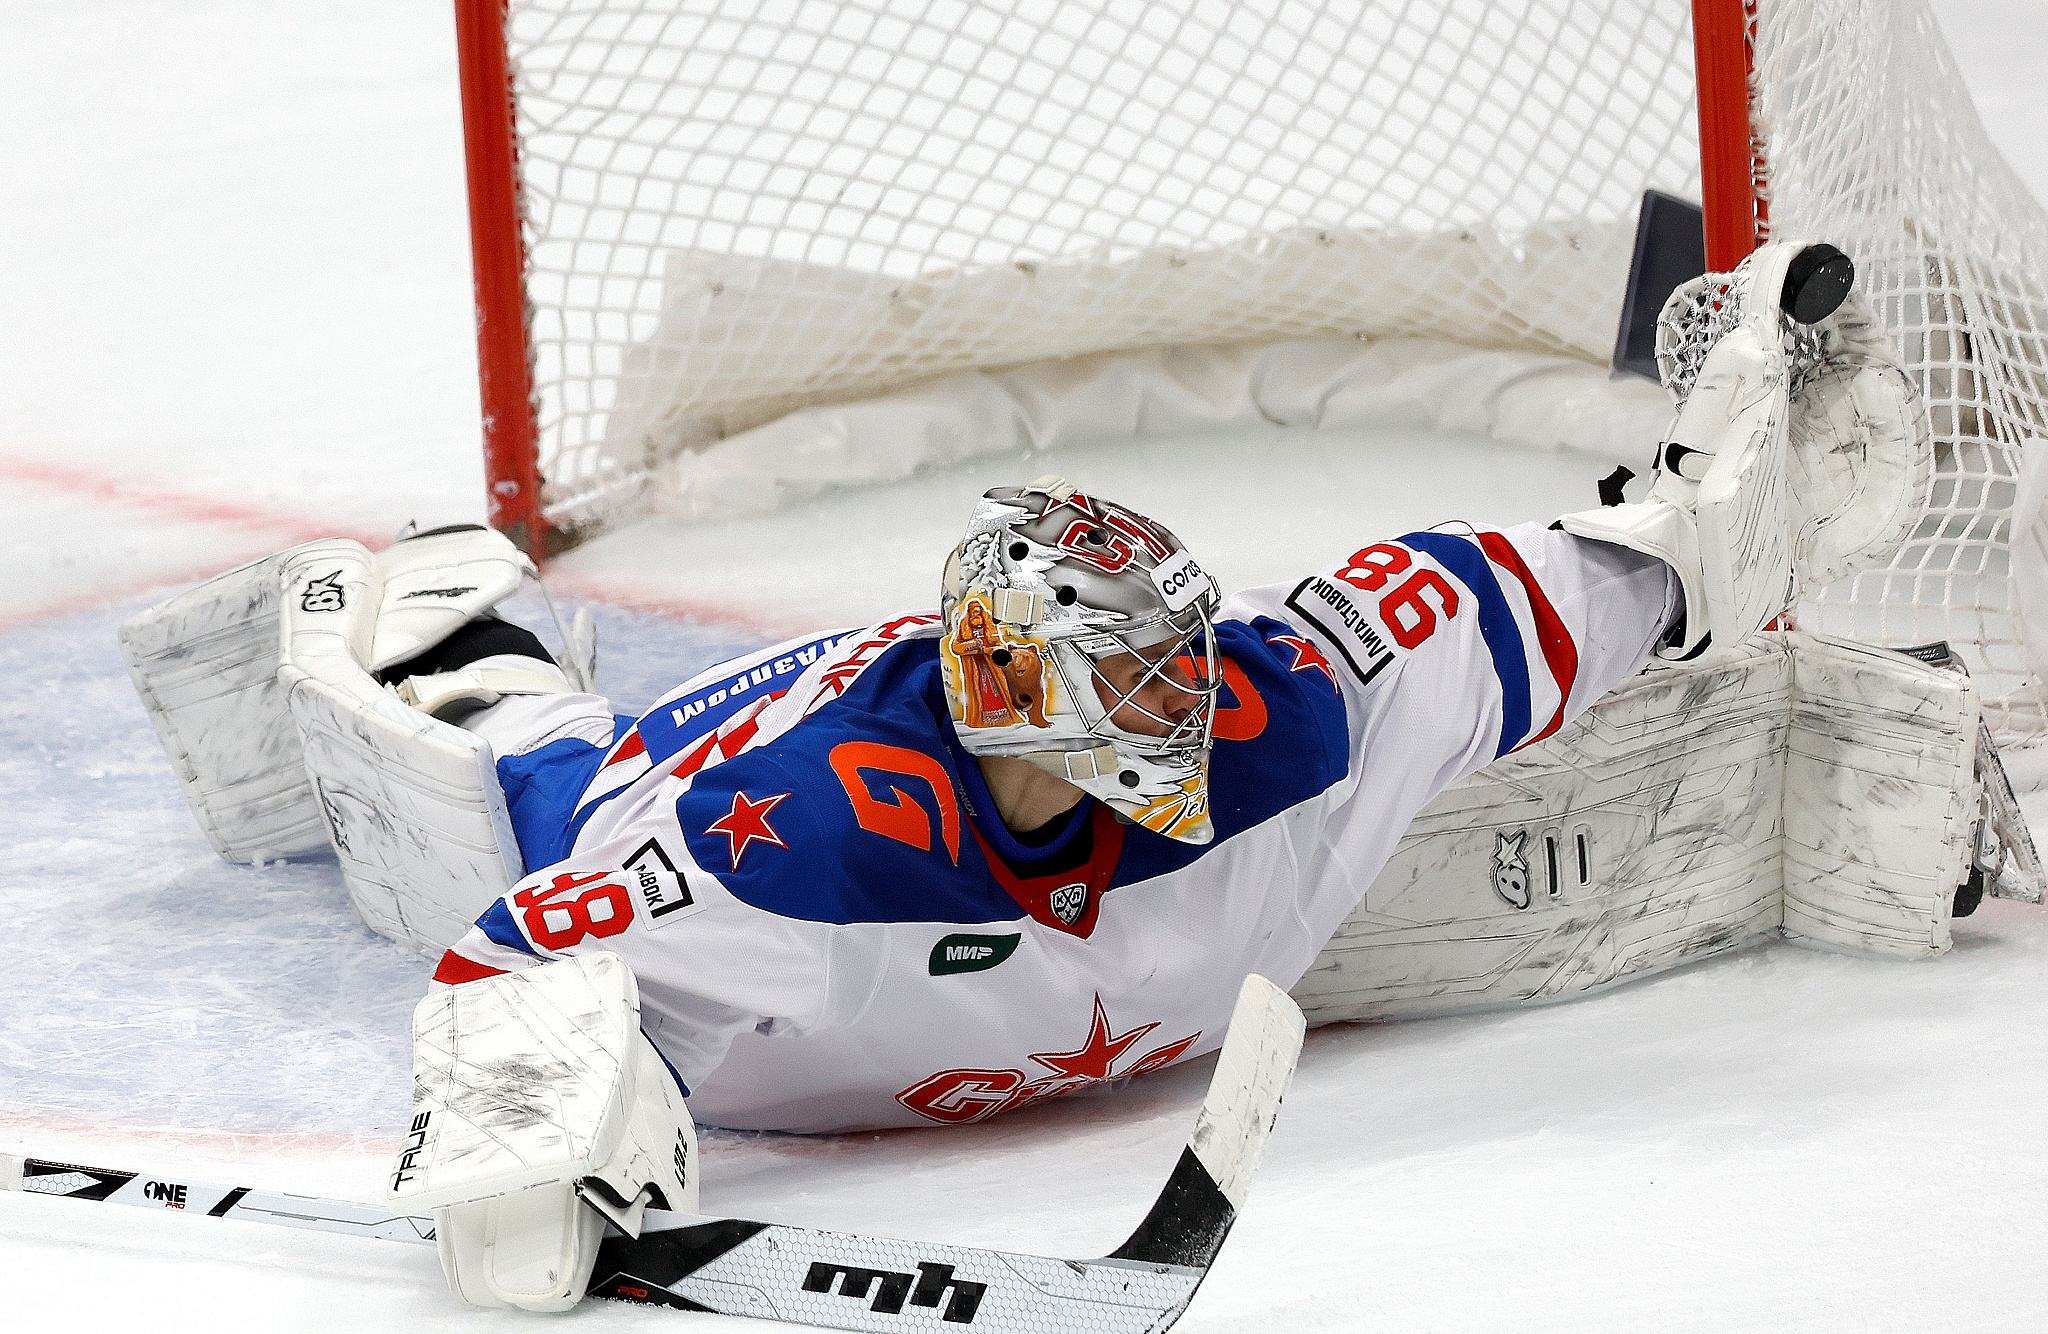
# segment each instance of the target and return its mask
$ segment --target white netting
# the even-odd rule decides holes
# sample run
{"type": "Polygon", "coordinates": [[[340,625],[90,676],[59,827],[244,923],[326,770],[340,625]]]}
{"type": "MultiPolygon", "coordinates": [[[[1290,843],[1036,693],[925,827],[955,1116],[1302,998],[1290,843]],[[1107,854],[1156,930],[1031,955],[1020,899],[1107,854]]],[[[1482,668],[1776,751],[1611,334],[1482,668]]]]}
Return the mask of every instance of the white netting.
{"type": "Polygon", "coordinates": [[[518,0],[511,25],[527,203],[545,470],[554,517],[574,525],[642,475],[646,462],[819,400],[877,392],[949,370],[1132,347],[1407,331],[1603,358],[1611,346],[1638,198],[1645,185],[1698,195],[1686,0],[1370,5],[1269,0],[1014,1],[518,0]]]}
{"type": "MultiPolygon", "coordinates": [[[[512,0],[510,32],[531,258],[529,281],[549,518],[571,529],[595,527],[637,500],[658,466],[799,407],[881,393],[950,372],[1122,349],[1409,333],[1603,362],[1611,351],[1639,195],[1647,187],[1698,198],[1690,0],[512,0]]],[[[2006,557],[2020,437],[2043,428],[2042,292],[2048,223],[1987,142],[1923,0],[1767,0],[1759,22],[1756,95],[1768,142],[1772,219],[1783,235],[1824,236],[1850,251],[1928,392],[1943,453],[1935,514],[1895,567],[1824,597],[1808,620],[1893,641],[1948,638],[1963,646],[2007,729],[2044,726],[2006,557]]]]}
{"type": "Polygon", "coordinates": [[[1985,694],[1993,724],[2008,739],[2041,734],[2048,726],[2039,665],[2048,659],[2048,620],[2029,628],[2017,612],[2028,581],[2014,578],[2011,549],[2023,440],[2048,435],[2048,217],[1990,143],[1971,104],[1968,89],[1923,0],[1807,1],[1767,7],[1758,17],[1755,112],[1768,142],[1772,226],[1785,236],[1826,237],[1855,258],[1859,285],[1891,332],[1928,403],[1937,451],[1933,505],[1918,531],[1888,568],[1846,580],[1801,613],[1806,626],[1892,645],[1947,639],[1960,648],[1985,694]]]}

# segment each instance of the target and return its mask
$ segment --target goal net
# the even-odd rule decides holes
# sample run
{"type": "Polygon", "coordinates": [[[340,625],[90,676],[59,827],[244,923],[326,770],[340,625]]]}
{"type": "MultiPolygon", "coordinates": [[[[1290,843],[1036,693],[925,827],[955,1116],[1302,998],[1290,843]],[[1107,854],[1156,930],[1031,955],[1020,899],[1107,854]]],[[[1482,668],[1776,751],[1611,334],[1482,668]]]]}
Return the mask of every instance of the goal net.
{"type": "MultiPolygon", "coordinates": [[[[1600,366],[1612,350],[1642,191],[1701,197],[1692,2],[1670,0],[516,0],[461,0],[475,201],[490,197],[487,132],[513,94],[499,222],[475,210],[488,425],[525,464],[492,464],[501,527],[524,522],[572,539],[654,505],[690,512],[692,488],[715,488],[719,503],[774,503],[772,478],[749,489],[724,441],[802,409],[883,395],[962,372],[1133,350],[1421,337],[1600,366]],[[515,293],[509,311],[488,294],[492,248],[515,293]],[[501,341],[495,397],[489,340],[517,325],[517,352],[501,341]]],[[[2048,219],[1989,144],[1924,0],[1762,0],[1749,6],[1756,207],[1779,235],[1831,240],[1846,249],[1927,396],[1940,455],[1928,521],[1892,565],[1829,590],[1801,615],[1806,624],[1892,644],[1947,638],[1963,651],[2007,737],[2048,731],[2038,662],[2048,662],[2048,554],[2037,581],[2024,554],[2044,479],[2029,479],[2023,440],[2048,433],[2048,219]]]]}

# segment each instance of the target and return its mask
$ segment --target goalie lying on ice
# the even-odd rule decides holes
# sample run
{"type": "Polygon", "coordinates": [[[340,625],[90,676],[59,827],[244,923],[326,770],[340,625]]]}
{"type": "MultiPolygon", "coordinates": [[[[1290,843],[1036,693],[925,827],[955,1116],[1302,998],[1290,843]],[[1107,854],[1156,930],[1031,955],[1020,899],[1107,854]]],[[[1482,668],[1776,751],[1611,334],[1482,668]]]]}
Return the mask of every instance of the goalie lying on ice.
{"type": "Polygon", "coordinates": [[[987,492],[944,568],[940,609],[777,645],[686,681],[640,718],[615,717],[576,660],[557,667],[533,636],[487,614],[521,579],[524,561],[494,533],[442,530],[373,555],[346,541],[299,547],[146,613],[123,631],[136,676],[203,824],[227,856],[276,855],[330,836],[359,910],[376,929],[444,953],[429,996],[417,1022],[422,1132],[396,1187],[409,1203],[453,1210],[443,1243],[467,1296],[535,1306],[574,1299],[571,1280],[476,1279],[485,1229],[560,1230],[570,1270],[592,1216],[563,1194],[574,1181],[627,1226],[636,1200],[690,1207],[690,1122],[809,1131],[961,1123],[1213,1051],[1245,974],[1291,983],[1313,1020],[1442,1012],[1580,993],[1777,932],[1830,947],[1909,955],[1938,953],[1972,854],[2005,893],[2033,889],[2031,852],[2008,809],[2004,850],[1974,833],[1991,766],[1967,677],[1901,654],[1765,628],[1807,588],[1884,559],[1909,532],[1928,482],[1923,410],[1859,301],[1816,313],[1837,252],[1776,245],[1673,296],[1661,340],[1679,411],[1647,499],[1503,531],[1456,526],[1363,543],[1301,580],[1224,596],[1172,532],[1055,477],[987,492]],[[475,1099],[539,1054],[571,1097],[530,1119],[514,1171],[485,1151],[475,1099]]]}

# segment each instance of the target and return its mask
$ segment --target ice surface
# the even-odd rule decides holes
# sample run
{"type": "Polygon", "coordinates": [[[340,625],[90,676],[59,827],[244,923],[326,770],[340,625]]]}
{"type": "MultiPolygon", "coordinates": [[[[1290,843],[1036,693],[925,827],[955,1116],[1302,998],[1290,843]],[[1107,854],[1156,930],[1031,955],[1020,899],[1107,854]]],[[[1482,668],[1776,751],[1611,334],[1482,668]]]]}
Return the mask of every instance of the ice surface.
{"type": "MultiPolygon", "coordinates": [[[[8,855],[0,870],[0,892],[10,904],[11,964],[0,987],[7,1022],[0,1029],[0,1115],[20,1111],[156,1129],[380,1137],[400,1133],[409,1107],[408,1019],[434,963],[364,928],[340,892],[339,871],[329,853],[246,868],[217,859],[191,818],[117,652],[115,628],[135,603],[30,624],[0,635],[0,671],[17,684],[0,705],[0,807],[8,813],[8,855]]],[[[758,638],[597,606],[609,684],[621,709],[644,706],[674,681],[761,642],[758,638]]],[[[514,610],[541,633],[545,613],[529,595],[514,610]]]]}
{"type": "MultiPolygon", "coordinates": [[[[112,627],[150,594],[321,532],[379,538],[405,520],[478,518],[480,481],[452,31],[446,4],[391,0],[308,7],[222,0],[0,4],[0,119],[11,131],[0,208],[0,491],[15,502],[0,543],[0,882],[10,952],[0,979],[0,1150],[373,1199],[406,1102],[405,1020],[431,965],[357,925],[327,859],[239,869],[216,862],[191,823],[119,663],[112,627]]],[[[1569,1005],[1507,1015],[1314,1033],[1243,1223],[1182,1327],[1193,1331],[2038,1329],[2048,1325],[2048,1149],[2038,1128],[2048,1083],[2048,913],[1998,902],[1958,925],[1953,953],[1909,967],[1769,947],[1569,1005]]],[[[562,562],[564,589],[599,595],[606,686],[628,707],[710,660],[779,633],[928,602],[936,557],[980,486],[1057,467],[1158,510],[1233,584],[1279,577],[1351,540],[1453,516],[1505,522],[1584,503],[1597,464],[1453,439],[1260,437],[1009,458],[826,499],[774,518],[622,532],[562,562]]],[[[777,1220],[1084,1255],[1115,1246],[1171,1166],[1207,1078],[1206,1063],[974,1127],[828,1139],[706,1134],[708,1203],[777,1220]]],[[[490,1320],[455,1304],[426,1251],[0,1193],[7,1329],[458,1330],[490,1320]]],[[[2014,0],[1938,0],[1995,139],[2046,196],[2048,9],[2014,0]]],[[[586,1329],[743,1328],[738,1322],[601,1306],[571,1317],[586,1329]]],[[[2048,794],[2033,794],[2029,814],[2048,831],[2048,794]]]]}

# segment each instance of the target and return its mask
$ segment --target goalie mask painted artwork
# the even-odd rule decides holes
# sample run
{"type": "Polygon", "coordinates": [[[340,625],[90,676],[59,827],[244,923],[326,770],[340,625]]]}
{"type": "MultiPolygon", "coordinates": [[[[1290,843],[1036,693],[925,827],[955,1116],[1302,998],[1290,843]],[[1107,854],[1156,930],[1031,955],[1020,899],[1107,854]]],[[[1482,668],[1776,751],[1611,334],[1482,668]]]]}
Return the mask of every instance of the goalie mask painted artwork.
{"type": "Polygon", "coordinates": [[[1049,727],[1046,696],[1052,685],[1046,673],[1046,655],[1040,646],[1011,631],[997,619],[984,596],[968,596],[957,625],[944,641],[942,650],[958,725],[973,729],[1016,726],[1049,727]]]}
{"type": "Polygon", "coordinates": [[[1121,818],[1179,841],[1200,844],[1213,839],[1207,788],[1208,760],[1221,673],[1212,620],[1220,598],[1214,582],[1169,530],[1138,512],[1080,491],[1056,476],[1023,486],[992,489],[977,504],[966,535],[948,559],[942,586],[945,631],[940,641],[949,708],[963,747],[973,755],[1022,758],[1102,800],[1121,818]]]}

